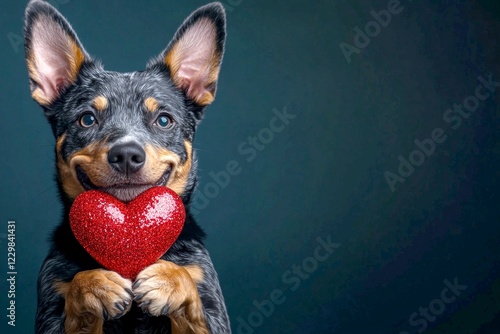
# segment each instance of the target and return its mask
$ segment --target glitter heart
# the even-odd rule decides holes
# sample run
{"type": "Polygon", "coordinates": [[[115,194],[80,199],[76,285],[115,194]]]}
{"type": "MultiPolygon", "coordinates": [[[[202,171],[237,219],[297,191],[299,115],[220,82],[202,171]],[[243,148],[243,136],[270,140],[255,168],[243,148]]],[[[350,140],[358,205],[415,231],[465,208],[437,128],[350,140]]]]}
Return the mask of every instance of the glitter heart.
{"type": "Polygon", "coordinates": [[[144,268],[158,260],[172,245],[178,237],[184,225],[185,217],[185,210],[181,199],[176,193],[165,187],[153,187],[144,192],[131,202],[126,204],[106,193],[95,190],[86,191],[76,198],[70,210],[70,226],[76,238],[89,254],[104,267],[118,273],[124,277],[133,279],[144,268]]]}

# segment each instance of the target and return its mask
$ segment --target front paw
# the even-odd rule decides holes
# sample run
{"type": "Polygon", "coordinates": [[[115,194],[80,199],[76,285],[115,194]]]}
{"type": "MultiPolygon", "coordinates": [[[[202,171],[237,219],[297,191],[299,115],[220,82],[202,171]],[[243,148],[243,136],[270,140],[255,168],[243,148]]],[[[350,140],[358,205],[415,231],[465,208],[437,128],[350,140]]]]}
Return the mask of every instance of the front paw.
{"type": "MultiPolygon", "coordinates": [[[[164,260],[160,260],[139,273],[133,286],[134,299],[143,311],[155,316],[167,315],[171,317],[188,313],[201,313],[201,303],[194,279],[198,279],[196,271],[193,267],[189,267],[185,268],[164,260]]],[[[201,271],[198,267],[198,272],[201,271]]],[[[195,316],[199,317],[199,314],[195,316]]]]}
{"type": "Polygon", "coordinates": [[[66,317],[70,319],[85,319],[95,319],[101,320],[115,319],[120,317],[130,310],[133,298],[131,281],[123,278],[115,272],[109,271],[101,269],[78,272],[67,287],[65,295],[66,299],[65,307],[66,317]]]}

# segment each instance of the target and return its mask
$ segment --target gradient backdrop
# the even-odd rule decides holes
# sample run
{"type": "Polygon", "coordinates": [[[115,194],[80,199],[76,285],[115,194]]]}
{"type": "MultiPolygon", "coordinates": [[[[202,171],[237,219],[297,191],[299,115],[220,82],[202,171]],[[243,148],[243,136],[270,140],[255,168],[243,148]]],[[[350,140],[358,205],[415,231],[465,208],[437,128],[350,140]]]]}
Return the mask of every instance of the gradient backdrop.
{"type": "MultiPolygon", "coordinates": [[[[359,1],[226,0],[228,38],[217,98],[209,109],[195,139],[201,178],[198,220],[208,234],[207,245],[219,274],[234,333],[495,333],[500,331],[500,266],[499,119],[500,87],[479,88],[480,94],[490,93],[484,101],[474,98],[480,77],[500,82],[499,53],[500,9],[497,1],[402,1],[398,7],[393,0],[359,1]],[[234,159],[241,169],[227,183],[216,186],[213,179],[234,159]],[[383,26],[373,23],[375,14],[389,7],[393,12],[390,19],[382,14],[383,26]],[[459,117],[458,108],[465,101],[473,111],[459,117]],[[392,190],[385,177],[401,173],[392,190]],[[427,143],[427,155],[418,152],[416,141],[427,143]],[[285,111],[291,116],[283,123],[272,119],[285,111]],[[400,159],[412,160],[418,167],[400,166],[400,159]],[[433,151],[428,139],[434,134],[437,142],[433,151]],[[364,38],[358,31],[367,29],[369,36],[364,38]],[[315,249],[331,242],[330,249],[315,249]],[[340,46],[350,53],[346,58],[340,46]]],[[[52,134],[38,106],[30,98],[21,40],[24,1],[11,0],[1,3],[1,59],[0,192],[0,333],[29,333],[33,331],[37,273],[48,248],[47,238],[59,220],[61,207],[56,196],[52,134]],[[16,220],[16,327],[7,326],[7,220],[16,220]]],[[[139,1],[57,0],[58,9],[69,19],[87,50],[102,59],[108,70],[136,71],[164,48],[184,18],[205,1],[139,1]]]]}

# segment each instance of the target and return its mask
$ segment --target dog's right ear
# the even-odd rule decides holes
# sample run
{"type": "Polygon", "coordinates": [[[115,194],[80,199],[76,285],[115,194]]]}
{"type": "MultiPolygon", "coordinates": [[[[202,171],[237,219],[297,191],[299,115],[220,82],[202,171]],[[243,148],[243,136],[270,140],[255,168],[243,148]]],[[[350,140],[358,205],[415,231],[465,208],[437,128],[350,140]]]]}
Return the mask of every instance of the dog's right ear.
{"type": "Polygon", "coordinates": [[[41,106],[49,106],[58,98],[63,91],[75,82],[82,65],[89,57],[83,48],[71,26],[61,14],[47,2],[40,0],[32,0],[26,8],[24,33],[25,43],[25,53],[30,80],[30,87],[32,96],[41,106]]]}

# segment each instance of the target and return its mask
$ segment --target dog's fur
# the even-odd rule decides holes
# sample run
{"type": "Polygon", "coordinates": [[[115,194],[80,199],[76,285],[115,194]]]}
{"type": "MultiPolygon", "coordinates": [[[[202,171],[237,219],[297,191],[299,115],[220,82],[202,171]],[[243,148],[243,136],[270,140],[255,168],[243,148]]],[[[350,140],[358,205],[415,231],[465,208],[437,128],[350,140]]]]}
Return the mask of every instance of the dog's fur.
{"type": "Polygon", "coordinates": [[[55,231],[51,251],[40,269],[38,284],[38,309],[36,317],[36,333],[210,333],[219,334],[230,333],[229,322],[217,275],[203,242],[204,234],[188,211],[197,180],[195,152],[192,147],[195,131],[207,107],[214,99],[225,39],[225,16],[222,4],[213,3],[200,8],[188,17],[164,51],[149,63],[144,71],[129,73],[106,72],[100,63],[89,55],[64,17],[45,1],[33,0],[27,5],[25,27],[25,50],[32,96],[42,108],[52,128],[56,141],[57,181],[64,206],[63,221],[55,231]],[[101,267],[82,247],[71,232],[68,215],[73,200],[82,192],[91,189],[100,189],[127,203],[153,185],[165,185],[181,196],[187,211],[185,226],[178,239],[161,259],[143,270],[133,282],[101,267]]]}

